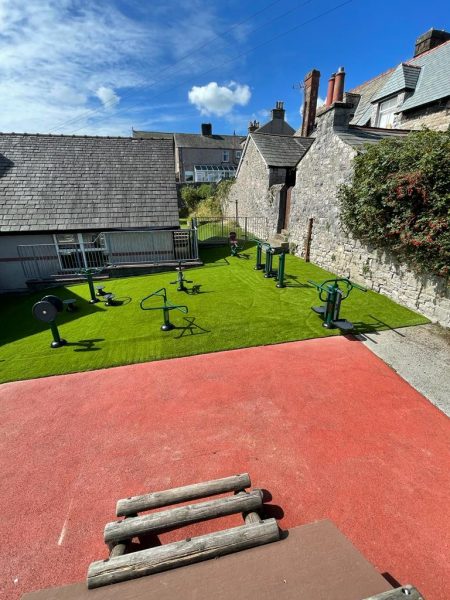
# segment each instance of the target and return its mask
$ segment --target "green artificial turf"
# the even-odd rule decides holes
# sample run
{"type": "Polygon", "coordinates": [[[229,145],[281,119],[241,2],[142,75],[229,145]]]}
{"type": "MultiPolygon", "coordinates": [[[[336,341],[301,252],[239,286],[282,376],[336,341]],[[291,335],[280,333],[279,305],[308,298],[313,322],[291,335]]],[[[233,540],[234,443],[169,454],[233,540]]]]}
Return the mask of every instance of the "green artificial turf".
{"type": "MultiPolygon", "coordinates": [[[[320,282],[331,277],[330,273],[290,255],[286,259],[287,288],[276,289],[274,279],[265,279],[260,271],[254,271],[255,248],[246,249],[244,258],[231,258],[227,247],[203,251],[204,266],[186,271],[186,277],[201,287],[198,294],[179,292],[170,282],[177,278],[174,271],[142,276],[106,280],[106,290],[114,293],[121,305],[108,307],[103,303],[89,304],[88,284],[84,283],[48,291],[63,298],[77,298],[78,310],[74,313],[63,312],[57,316],[61,336],[69,342],[67,346],[56,349],[50,349],[51,334],[48,326],[34,319],[31,314],[31,306],[44,296],[44,292],[0,298],[2,322],[0,357],[0,382],[103,368],[119,365],[239,348],[335,335],[340,331],[323,328],[321,318],[311,310],[311,306],[319,304],[316,289],[307,283],[308,278],[320,282]],[[190,307],[187,315],[172,310],[171,319],[178,328],[167,333],[161,331],[162,311],[142,311],[139,306],[141,299],[161,287],[166,287],[170,301],[190,307]]],[[[341,315],[354,323],[356,333],[427,323],[427,319],[377,293],[354,290],[342,304],[341,315]]],[[[161,301],[155,298],[147,303],[156,307],[161,301]]]]}

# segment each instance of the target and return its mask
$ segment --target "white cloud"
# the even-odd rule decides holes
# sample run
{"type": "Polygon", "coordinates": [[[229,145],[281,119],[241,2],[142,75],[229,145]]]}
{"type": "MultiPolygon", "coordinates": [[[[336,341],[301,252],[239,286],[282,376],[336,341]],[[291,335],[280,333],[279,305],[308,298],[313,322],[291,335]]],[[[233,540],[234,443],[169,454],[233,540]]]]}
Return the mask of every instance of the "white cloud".
{"type": "Polygon", "coordinates": [[[201,114],[222,116],[231,112],[235,105],[245,106],[251,98],[251,92],[249,86],[245,84],[241,85],[231,81],[227,86],[220,86],[215,82],[211,82],[204,86],[193,86],[188,94],[189,101],[194,104],[201,114]]]}
{"type": "Polygon", "coordinates": [[[153,0],[148,5],[130,0],[128,6],[135,4],[127,15],[118,8],[118,3],[80,0],[0,0],[0,131],[74,133],[108,133],[112,135],[130,135],[132,122],[145,121],[162,89],[169,89],[188,73],[195,75],[216,64],[225,56],[223,48],[213,52],[193,52],[200,44],[207,43],[223,25],[217,17],[217,10],[202,0],[192,0],[200,11],[176,1],[153,0]],[[131,105],[137,105],[133,116],[117,114],[131,105]],[[192,56],[179,65],[174,63],[190,52],[192,56]],[[120,111],[106,110],[117,105],[120,99],[120,111]],[[175,2],[177,18],[173,19],[175,2]]]}
{"type": "Polygon", "coordinates": [[[95,93],[95,94],[101,101],[105,109],[111,109],[117,106],[121,98],[116,94],[112,88],[108,87],[100,86],[95,93]]]}

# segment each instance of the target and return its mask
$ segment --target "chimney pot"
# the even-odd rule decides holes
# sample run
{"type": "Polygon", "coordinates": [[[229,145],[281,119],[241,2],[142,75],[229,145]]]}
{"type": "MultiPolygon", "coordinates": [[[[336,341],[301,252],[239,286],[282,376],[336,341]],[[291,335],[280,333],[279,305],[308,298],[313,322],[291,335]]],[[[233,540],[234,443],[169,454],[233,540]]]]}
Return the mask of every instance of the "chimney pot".
{"type": "Polygon", "coordinates": [[[255,131],[260,127],[260,123],[258,121],[254,120],[255,121],[250,121],[248,125],[248,133],[251,133],[255,131]]]}
{"type": "Polygon", "coordinates": [[[343,102],[344,88],[345,72],[343,67],[339,67],[339,68],[335,76],[333,95],[332,102],[343,102]]]}
{"type": "Polygon", "coordinates": [[[332,104],[333,100],[333,96],[335,80],[335,73],[333,73],[330,77],[328,85],[326,101],[326,107],[328,107],[332,104]]]}
{"type": "Polygon", "coordinates": [[[271,112],[272,116],[272,120],[277,119],[279,119],[284,120],[285,116],[284,102],[282,101],[277,101],[275,107],[276,108],[273,108],[271,112]]]}

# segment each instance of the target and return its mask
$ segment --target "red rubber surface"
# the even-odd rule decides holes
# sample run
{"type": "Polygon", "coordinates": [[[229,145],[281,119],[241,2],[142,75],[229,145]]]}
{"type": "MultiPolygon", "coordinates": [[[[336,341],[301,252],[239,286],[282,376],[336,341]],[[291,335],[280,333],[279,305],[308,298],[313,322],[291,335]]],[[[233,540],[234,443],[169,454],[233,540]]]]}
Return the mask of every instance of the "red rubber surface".
{"type": "MultiPolygon", "coordinates": [[[[26,591],[83,580],[90,562],[107,556],[101,537],[105,523],[114,519],[115,501],[121,497],[248,471],[254,487],[267,488],[273,494],[272,504],[284,510],[281,525],[285,528],[329,517],[381,573],[387,572],[402,583],[414,583],[429,600],[445,600],[450,588],[448,545],[450,474],[450,421],[360,343],[339,337],[227,352],[1,385],[0,389],[1,539],[0,565],[2,597],[14,600],[26,591]]],[[[163,542],[241,522],[237,515],[162,535],[163,542]]]]}

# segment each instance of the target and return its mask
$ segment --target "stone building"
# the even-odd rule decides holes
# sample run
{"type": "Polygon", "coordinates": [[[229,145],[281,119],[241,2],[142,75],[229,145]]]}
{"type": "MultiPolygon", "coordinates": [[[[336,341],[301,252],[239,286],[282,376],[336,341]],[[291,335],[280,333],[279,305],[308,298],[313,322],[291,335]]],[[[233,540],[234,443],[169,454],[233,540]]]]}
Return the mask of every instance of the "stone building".
{"type": "MultiPolygon", "coordinates": [[[[446,130],[450,124],[450,32],[431,29],[417,39],[413,58],[349,91],[359,101],[351,124],[365,126],[374,126],[384,128],[419,129],[424,126],[437,130],[446,130]]],[[[331,75],[330,86],[336,76],[331,75]]]]}
{"type": "Polygon", "coordinates": [[[298,153],[290,151],[288,164],[283,136],[278,136],[271,146],[270,160],[261,134],[253,133],[249,136],[235,182],[230,193],[227,209],[230,215],[233,204],[237,204],[241,216],[267,216],[271,221],[274,232],[285,228],[294,252],[327,269],[372,288],[450,328],[450,292],[445,279],[431,275],[417,275],[387,252],[370,247],[352,238],[341,227],[338,191],[341,184],[349,182],[353,175],[353,159],[369,143],[377,143],[386,137],[407,135],[408,131],[398,128],[405,123],[420,126],[418,113],[427,116],[429,126],[438,129],[447,128],[450,112],[446,107],[450,97],[450,42],[445,41],[445,31],[439,38],[433,31],[418,39],[416,58],[345,94],[344,89],[345,72],[342,68],[330,78],[326,105],[315,115],[320,73],[314,69],[305,78],[302,128],[290,138],[291,147],[297,139],[298,153]],[[402,103],[396,109],[398,117],[389,128],[386,120],[383,127],[371,127],[373,115],[379,115],[387,93],[400,98],[402,103]],[[283,204],[280,192],[283,185],[293,185],[289,192],[289,201],[283,204]],[[401,86],[415,84],[415,88],[406,90],[401,86]],[[433,126],[432,116],[440,121],[433,126]]]}

